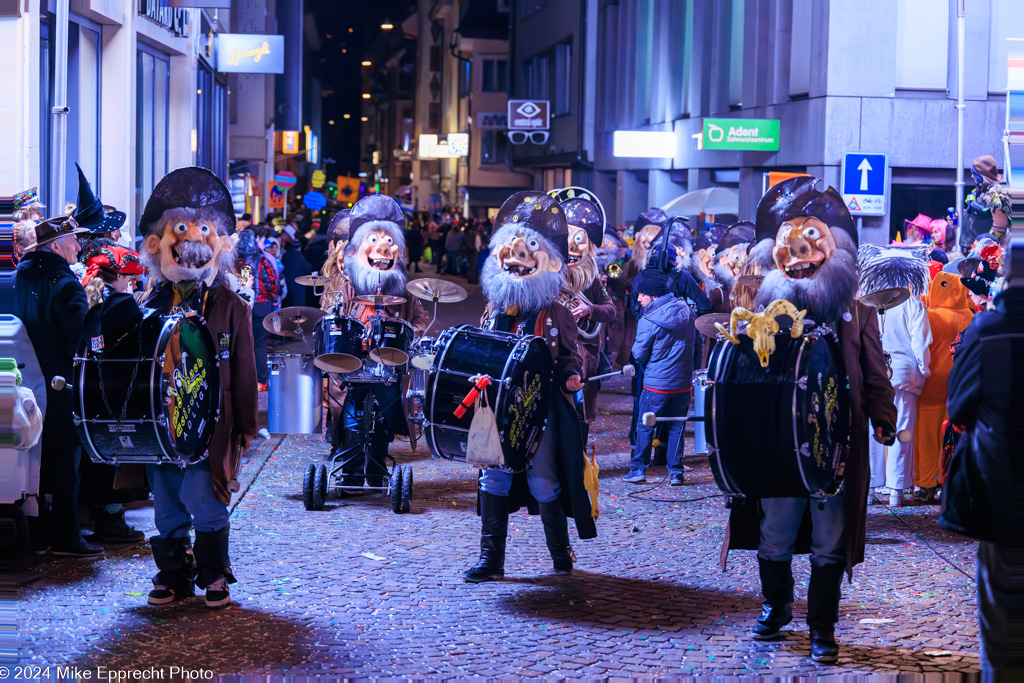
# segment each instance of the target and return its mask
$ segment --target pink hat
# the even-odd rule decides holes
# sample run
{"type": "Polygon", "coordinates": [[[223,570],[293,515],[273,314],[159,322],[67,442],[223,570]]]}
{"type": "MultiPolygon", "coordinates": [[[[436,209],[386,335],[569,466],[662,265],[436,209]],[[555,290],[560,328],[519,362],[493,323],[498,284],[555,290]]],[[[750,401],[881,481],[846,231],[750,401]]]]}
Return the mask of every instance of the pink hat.
{"type": "Polygon", "coordinates": [[[911,221],[904,220],[908,230],[908,232],[911,227],[916,229],[919,234],[923,237],[930,237],[931,233],[932,218],[920,213],[911,221]]]}

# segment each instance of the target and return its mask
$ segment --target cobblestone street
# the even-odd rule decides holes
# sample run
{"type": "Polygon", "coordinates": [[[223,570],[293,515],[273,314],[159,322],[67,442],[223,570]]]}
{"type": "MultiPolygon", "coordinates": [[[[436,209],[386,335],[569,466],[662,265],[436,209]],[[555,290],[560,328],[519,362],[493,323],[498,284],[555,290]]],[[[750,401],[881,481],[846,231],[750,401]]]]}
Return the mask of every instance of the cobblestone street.
{"type": "MultiPolygon", "coordinates": [[[[157,609],[144,602],[154,570],[148,544],[111,550],[96,563],[34,557],[26,567],[20,609],[21,663],[131,669],[177,666],[210,670],[216,675],[253,674],[368,676],[549,676],[776,675],[842,673],[976,671],[978,666],[973,543],[937,529],[937,507],[870,508],[867,559],[844,589],[838,635],[842,648],[837,666],[817,665],[810,660],[803,610],[808,571],[806,557],[794,562],[798,597],[794,621],[782,641],[753,642],[745,634],[761,603],[754,553],[733,553],[723,574],[719,554],[727,512],[705,461],[688,458],[688,486],[670,489],[662,467],[651,469],[646,487],[621,483],[628,461],[626,432],[631,405],[624,382],[602,393],[602,414],[595,429],[601,474],[599,538],[574,544],[579,559],[573,577],[552,577],[540,520],[521,513],[512,516],[505,582],[465,585],[459,576],[477,555],[479,524],[474,513],[476,471],[395,444],[396,458],[416,471],[411,514],[395,515],[382,494],[329,499],[326,510],[307,513],[300,502],[303,465],[328,451],[320,436],[274,436],[249,452],[232,518],[232,559],[237,578],[230,610],[209,611],[196,599],[157,609]]],[[[131,510],[129,519],[149,534],[154,533],[151,506],[131,510]]]]}

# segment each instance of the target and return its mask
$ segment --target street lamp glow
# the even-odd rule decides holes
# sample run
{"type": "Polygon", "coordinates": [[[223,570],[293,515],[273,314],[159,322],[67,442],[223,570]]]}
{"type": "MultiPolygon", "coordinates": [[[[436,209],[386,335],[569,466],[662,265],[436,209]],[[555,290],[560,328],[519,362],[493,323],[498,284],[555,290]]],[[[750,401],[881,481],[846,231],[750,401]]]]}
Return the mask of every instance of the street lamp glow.
{"type": "Polygon", "coordinates": [[[334,125],[335,123],[335,121],[333,120],[329,120],[328,123],[330,125],[334,125]]]}
{"type": "Polygon", "coordinates": [[[645,131],[615,131],[613,135],[613,157],[674,158],[675,154],[675,133],[671,132],[645,131]]]}
{"type": "Polygon", "coordinates": [[[362,122],[366,122],[368,121],[368,117],[364,116],[362,116],[361,119],[362,122]]]}
{"type": "Polygon", "coordinates": [[[350,114],[346,113],[347,114],[343,114],[343,119],[349,119],[351,118],[350,114]]]}
{"type": "Polygon", "coordinates": [[[362,93],[362,98],[365,99],[370,99],[371,96],[370,93],[362,93]]]}
{"type": "Polygon", "coordinates": [[[372,64],[372,62],[368,60],[365,60],[361,62],[362,67],[363,66],[371,66],[372,64]]]}
{"type": "Polygon", "coordinates": [[[384,23],[380,26],[382,30],[392,30],[394,27],[394,25],[390,23],[384,23]]]}

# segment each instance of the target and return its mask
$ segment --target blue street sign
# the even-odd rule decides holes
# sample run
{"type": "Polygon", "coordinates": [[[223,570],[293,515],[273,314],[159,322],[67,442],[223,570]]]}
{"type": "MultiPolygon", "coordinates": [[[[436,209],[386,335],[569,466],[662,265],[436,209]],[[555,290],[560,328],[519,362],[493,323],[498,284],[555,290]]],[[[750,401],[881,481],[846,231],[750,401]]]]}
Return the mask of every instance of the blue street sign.
{"type": "Polygon", "coordinates": [[[841,193],[852,215],[884,215],[886,211],[887,185],[887,155],[879,153],[849,152],[844,155],[841,176],[841,193]]]}

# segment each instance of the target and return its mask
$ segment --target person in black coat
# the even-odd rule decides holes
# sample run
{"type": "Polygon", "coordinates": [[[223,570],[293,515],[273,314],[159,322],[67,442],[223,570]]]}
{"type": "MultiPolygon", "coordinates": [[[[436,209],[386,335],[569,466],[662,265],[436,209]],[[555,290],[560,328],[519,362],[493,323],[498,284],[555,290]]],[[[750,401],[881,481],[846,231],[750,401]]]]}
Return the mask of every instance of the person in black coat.
{"type": "Polygon", "coordinates": [[[85,290],[68,265],[76,261],[80,249],[75,235],[86,232],[74,219],[62,216],[44,221],[36,226],[36,242],[19,265],[15,278],[15,314],[24,323],[47,384],[47,409],[43,425],[40,477],[40,494],[51,494],[52,500],[48,515],[42,506],[31,535],[35,552],[77,557],[100,557],[104,548],[87,542],[82,538],[77,518],[79,471],[82,449],[72,417],[73,394],[69,387],[58,392],[49,386],[55,376],[72,378],[74,357],[78,350],[88,306],[85,290]]]}
{"type": "Polygon", "coordinates": [[[994,299],[995,310],[978,313],[962,337],[948,382],[947,406],[951,423],[964,428],[951,460],[945,484],[939,526],[980,540],[977,567],[977,599],[983,680],[1009,680],[1024,673],[1024,618],[1024,532],[1024,499],[1017,492],[1024,481],[1024,467],[1019,426],[1011,433],[1011,418],[1016,398],[1024,395],[1024,263],[1024,238],[1011,240],[1010,269],[1016,261],[1018,275],[1007,274],[1008,288],[994,299]]]}

